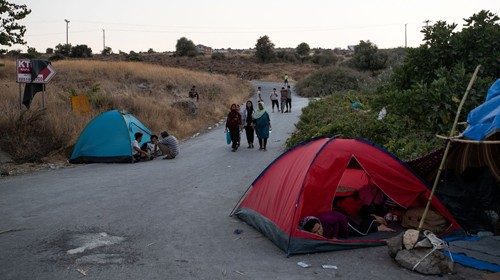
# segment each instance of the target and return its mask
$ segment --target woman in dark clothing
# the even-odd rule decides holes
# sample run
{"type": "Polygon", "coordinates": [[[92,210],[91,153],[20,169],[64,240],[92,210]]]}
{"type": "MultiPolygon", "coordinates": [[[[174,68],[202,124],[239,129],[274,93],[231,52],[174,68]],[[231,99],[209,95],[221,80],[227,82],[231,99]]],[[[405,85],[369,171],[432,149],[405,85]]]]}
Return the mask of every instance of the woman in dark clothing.
{"type": "Polygon", "coordinates": [[[248,148],[254,148],[254,143],[253,145],[254,139],[254,127],[252,115],[254,111],[253,104],[250,100],[246,102],[246,107],[244,111],[243,118],[245,131],[248,144],[248,148]]]}
{"type": "Polygon", "coordinates": [[[236,104],[232,104],[231,106],[231,110],[228,115],[226,123],[226,133],[228,129],[230,134],[232,145],[232,152],[235,152],[237,150],[240,140],[240,127],[242,123],[241,116],[242,115],[238,112],[236,104]]]}

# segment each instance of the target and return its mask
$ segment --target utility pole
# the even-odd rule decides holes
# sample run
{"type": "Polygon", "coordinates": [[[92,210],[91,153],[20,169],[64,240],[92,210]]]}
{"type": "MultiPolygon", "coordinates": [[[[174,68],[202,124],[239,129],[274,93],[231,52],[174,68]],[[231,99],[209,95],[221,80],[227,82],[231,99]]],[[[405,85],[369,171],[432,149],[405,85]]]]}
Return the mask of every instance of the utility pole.
{"type": "Polygon", "coordinates": [[[407,48],[407,23],[405,23],[405,48],[407,48]]]}
{"type": "Polygon", "coordinates": [[[102,29],[103,35],[103,51],[104,51],[106,47],[105,42],[105,29],[102,29]]]}
{"type": "Polygon", "coordinates": [[[66,19],[64,20],[66,23],[66,45],[70,44],[69,43],[68,38],[68,25],[70,21],[66,19]]]}

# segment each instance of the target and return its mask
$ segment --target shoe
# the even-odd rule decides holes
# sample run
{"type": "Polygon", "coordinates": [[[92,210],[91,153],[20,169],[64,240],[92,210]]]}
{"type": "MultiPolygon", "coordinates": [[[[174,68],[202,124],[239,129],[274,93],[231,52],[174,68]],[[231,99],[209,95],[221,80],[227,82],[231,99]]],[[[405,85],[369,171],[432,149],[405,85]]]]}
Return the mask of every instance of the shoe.
{"type": "Polygon", "coordinates": [[[252,148],[254,148],[254,144],[252,142],[251,147],[252,148]]]}
{"type": "Polygon", "coordinates": [[[248,147],[248,149],[252,148],[251,145],[248,145],[247,149],[248,147]]]}
{"type": "Polygon", "coordinates": [[[236,149],[233,149],[230,151],[235,152],[236,152],[236,149]]]}

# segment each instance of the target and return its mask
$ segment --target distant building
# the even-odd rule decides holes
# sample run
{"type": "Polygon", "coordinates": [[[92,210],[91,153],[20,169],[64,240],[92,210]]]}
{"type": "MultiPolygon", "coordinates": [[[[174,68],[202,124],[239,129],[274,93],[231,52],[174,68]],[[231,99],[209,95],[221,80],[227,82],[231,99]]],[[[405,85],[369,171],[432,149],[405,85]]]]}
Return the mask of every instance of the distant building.
{"type": "Polygon", "coordinates": [[[213,53],[213,49],[210,47],[199,44],[199,45],[196,46],[196,49],[199,54],[210,55],[213,53]]]}

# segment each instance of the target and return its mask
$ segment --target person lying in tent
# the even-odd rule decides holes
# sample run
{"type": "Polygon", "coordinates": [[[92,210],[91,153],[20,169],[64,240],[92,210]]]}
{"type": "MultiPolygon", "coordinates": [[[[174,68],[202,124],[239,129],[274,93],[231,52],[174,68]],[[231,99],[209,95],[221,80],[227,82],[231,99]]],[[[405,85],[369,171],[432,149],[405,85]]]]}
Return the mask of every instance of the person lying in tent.
{"type": "Polygon", "coordinates": [[[364,236],[370,233],[382,231],[389,232],[394,232],[395,230],[387,226],[387,221],[382,217],[378,215],[381,211],[374,206],[364,205],[357,194],[346,197],[344,197],[334,201],[334,208],[348,217],[349,235],[352,236],[364,236]]]}
{"type": "Polygon", "coordinates": [[[300,229],[317,234],[329,239],[336,238],[348,238],[348,220],[346,216],[338,212],[334,211],[327,211],[315,216],[307,216],[302,219],[299,225],[300,229]]]}
{"type": "Polygon", "coordinates": [[[132,150],[132,154],[134,163],[135,162],[148,159],[149,158],[149,154],[141,149],[140,145],[139,144],[142,140],[143,133],[139,132],[137,132],[134,134],[134,138],[135,140],[131,142],[132,150]]]}

